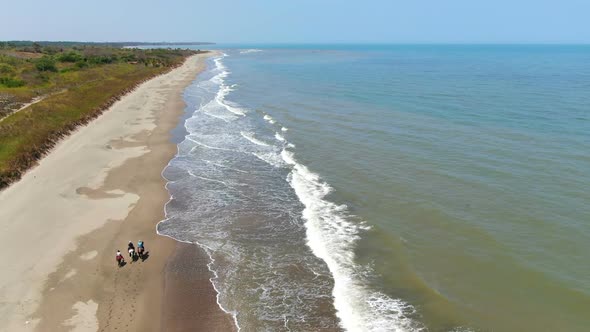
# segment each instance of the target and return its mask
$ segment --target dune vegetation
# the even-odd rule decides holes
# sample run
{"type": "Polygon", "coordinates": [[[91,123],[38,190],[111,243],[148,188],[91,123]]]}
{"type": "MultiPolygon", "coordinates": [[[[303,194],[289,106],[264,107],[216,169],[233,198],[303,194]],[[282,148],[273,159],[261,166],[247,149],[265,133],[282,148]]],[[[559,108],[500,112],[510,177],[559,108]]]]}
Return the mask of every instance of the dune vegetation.
{"type": "Polygon", "coordinates": [[[95,44],[89,45],[63,46],[57,45],[46,46],[36,43],[12,45],[0,42],[0,189],[17,180],[63,137],[68,135],[78,126],[86,123],[99,115],[122,96],[144,81],[165,72],[183,63],[186,57],[198,51],[174,49],[135,49],[105,46],[95,44]]]}

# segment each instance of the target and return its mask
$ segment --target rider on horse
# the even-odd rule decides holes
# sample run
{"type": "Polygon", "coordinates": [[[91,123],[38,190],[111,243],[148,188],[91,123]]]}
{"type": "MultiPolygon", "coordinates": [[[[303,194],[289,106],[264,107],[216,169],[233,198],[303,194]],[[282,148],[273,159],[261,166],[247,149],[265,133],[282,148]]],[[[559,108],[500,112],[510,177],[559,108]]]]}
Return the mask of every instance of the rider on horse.
{"type": "Polygon", "coordinates": [[[135,255],[135,249],[134,245],[132,241],[129,241],[128,246],[128,251],[131,258],[132,256],[132,259],[135,255]]]}
{"type": "Polygon", "coordinates": [[[139,250],[137,250],[140,257],[142,257],[145,250],[144,243],[142,240],[139,240],[137,245],[138,249],[139,250]]]}
{"type": "Polygon", "coordinates": [[[117,250],[116,256],[116,260],[119,266],[121,265],[124,260],[123,256],[119,250],[117,250]]]}

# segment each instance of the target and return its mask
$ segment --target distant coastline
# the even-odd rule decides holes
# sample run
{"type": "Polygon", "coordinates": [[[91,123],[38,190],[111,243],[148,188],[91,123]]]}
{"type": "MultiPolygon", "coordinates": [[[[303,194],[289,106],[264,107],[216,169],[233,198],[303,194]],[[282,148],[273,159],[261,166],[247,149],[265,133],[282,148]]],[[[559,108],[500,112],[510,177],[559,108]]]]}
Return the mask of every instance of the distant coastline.
{"type": "Polygon", "coordinates": [[[178,42],[137,42],[133,41],[119,42],[97,42],[75,41],[38,41],[16,40],[12,41],[0,41],[0,46],[3,44],[9,44],[18,47],[29,46],[36,43],[42,46],[61,46],[65,47],[82,46],[90,46],[113,47],[122,47],[145,46],[160,46],[173,45],[177,46],[179,45],[186,46],[209,45],[217,44],[212,42],[194,42],[190,41],[178,42]]]}

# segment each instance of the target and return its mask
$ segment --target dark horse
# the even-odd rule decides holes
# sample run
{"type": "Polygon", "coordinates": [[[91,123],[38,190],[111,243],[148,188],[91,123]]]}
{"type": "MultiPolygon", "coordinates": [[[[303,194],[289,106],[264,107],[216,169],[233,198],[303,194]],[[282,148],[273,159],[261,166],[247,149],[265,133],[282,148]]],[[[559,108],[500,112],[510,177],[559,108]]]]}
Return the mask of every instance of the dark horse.
{"type": "Polygon", "coordinates": [[[117,263],[119,267],[123,267],[121,266],[125,265],[125,263],[124,259],[122,255],[117,255],[116,258],[117,263]]]}
{"type": "Polygon", "coordinates": [[[130,257],[133,262],[137,260],[138,256],[138,255],[134,248],[130,248],[128,249],[130,257]]]}
{"type": "Polygon", "coordinates": [[[137,250],[138,255],[143,261],[144,256],[145,248],[142,247],[138,247],[137,250]]]}

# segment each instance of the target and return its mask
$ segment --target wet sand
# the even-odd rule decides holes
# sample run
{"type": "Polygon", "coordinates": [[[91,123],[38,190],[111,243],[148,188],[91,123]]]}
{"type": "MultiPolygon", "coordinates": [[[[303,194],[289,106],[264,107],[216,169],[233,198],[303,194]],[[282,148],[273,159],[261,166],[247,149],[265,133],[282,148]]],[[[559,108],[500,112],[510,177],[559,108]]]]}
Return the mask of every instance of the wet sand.
{"type": "Polygon", "coordinates": [[[183,249],[175,253],[178,244],[171,239],[155,235],[155,225],[164,218],[163,207],[169,198],[161,172],[176,152],[176,147],[170,140],[170,131],[177,125],[185,107],[181,92],[204,67],[205,54],[189,58],[183,66],[143,84],[114,105],[104,114],[63,141],[35,168],[0,194],[0,261],[4,262],[0,279],[0,331],[72,331],[198,330],[197,326],[223,326],[231,330],[231,316],[220,310],[216,303],[216,292],[207,280],[211,277],[206,266],[206,254],[194,246],[191,255],[184,255],[183,249]],[[146,260],[133,262],[126,256],[127,265],[118,268],[114,258],[117,248],[125,253],[127,242],[131,239],[135,244],[140,239],[144,241],[149,255],[146,260]],[[185,307],[194,308],[194,314],[186,310],[187,321],[163,311],[163,303],[175,303],[175,296],[185,307]],[[179,265],[191,266],[190,272],[179,276],[165,272],[177,270],[179,265]],[[187,296],[180,290],[188,286],[198,287],[198,297],[187,296]],[[174,257],[170,265],[177,268],[165,269],[169,257],[174,257]],[[164,284],[167,291],[164,301],[164,284]]]}
{"type": "Polygon", "coordinates": [[[164,309],[162,321],[164,331],[217,331],[235,331],[232,316],[220,310],[218,306],[211,304],[211,294],[210,272],[207,268],[209,258],[203,249],[191,244],[178,243],[175,252],[168,262],[165,275],[164,309]]]}

